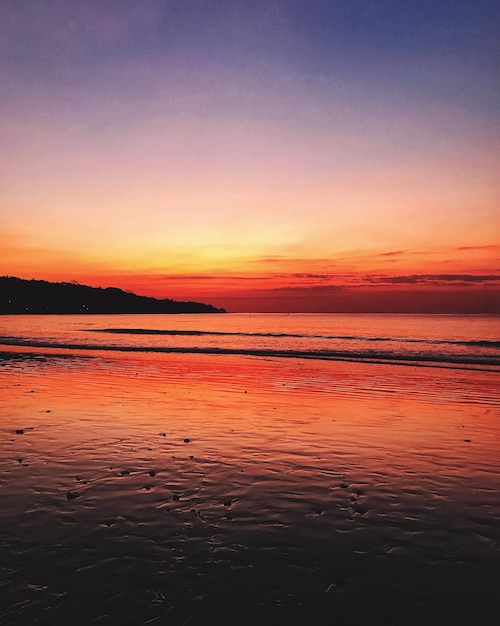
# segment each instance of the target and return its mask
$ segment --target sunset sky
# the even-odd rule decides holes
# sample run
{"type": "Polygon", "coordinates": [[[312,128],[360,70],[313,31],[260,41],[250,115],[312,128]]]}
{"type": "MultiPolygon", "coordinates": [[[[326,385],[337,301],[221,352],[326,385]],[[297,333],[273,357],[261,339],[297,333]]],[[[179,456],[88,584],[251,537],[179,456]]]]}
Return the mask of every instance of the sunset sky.
{"type": "Polygon", "coordinates": [[[2,0],[0,7],[1,160],[0,165],[0,275],[120,287],[143,295],[209,302],[232,311],[500,311],[499,33],[500,13],[497,0],[2,0]]]}

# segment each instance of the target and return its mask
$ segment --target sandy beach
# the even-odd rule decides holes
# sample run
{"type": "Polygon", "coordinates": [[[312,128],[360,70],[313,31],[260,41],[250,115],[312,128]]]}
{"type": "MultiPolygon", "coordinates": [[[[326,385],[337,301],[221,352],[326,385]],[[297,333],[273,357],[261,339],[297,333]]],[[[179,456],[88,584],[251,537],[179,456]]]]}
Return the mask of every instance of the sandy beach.
{"type": "Polygon", "coordinates": [[[473,623],[479,611],[493,625],[499,602],[496,593],[500,540],[500,432],[497,375],[489,372],[353,363],[174,354],[80,354],[29,349],[2,352],[0,490],[2,566],[0,612],[1,624],[150,624],[309,623],[372,624],[473,623]]]}

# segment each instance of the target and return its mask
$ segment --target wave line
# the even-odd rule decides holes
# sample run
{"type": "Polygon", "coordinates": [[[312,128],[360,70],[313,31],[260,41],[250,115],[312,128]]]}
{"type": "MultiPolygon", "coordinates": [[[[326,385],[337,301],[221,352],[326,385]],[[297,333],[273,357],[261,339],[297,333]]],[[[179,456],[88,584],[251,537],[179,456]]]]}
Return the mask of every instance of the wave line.
{"type": "Polygon", "coordinates": [[[54,349],[59,348],[70,350],[159,353],[226,355],[249,356],[275,358],[298,358],[324,360],[343,360],[361,362],[414,365],[423,365],[445,367],[481,366],[491,368],[500,367],[500,358],[483,355],[454,355],[432,354],[407,355],[400,353],[378,351],[316,350],[309,351],[257,348],[181,347],[96,345],[92,344],[57,343],[44,341],[30,341],[13,338],[0,337],[0,345],[54,349]]]}
{"type": "Polygon", "coordinates": [[[352,335],[330,335],[260,332],[211,331],[197,330],[179,330],[128,328],[104,328],[102,329],[90,329],[86,332],[117,334],[146,335],[185,336],[228,336],[278,338],[294,338],[315,339],[378,342],[424,343],[432,345],[455,345],[500,348],[500,341],[484,340],[440,340],[394,337],[367,337],[352,335]]]}

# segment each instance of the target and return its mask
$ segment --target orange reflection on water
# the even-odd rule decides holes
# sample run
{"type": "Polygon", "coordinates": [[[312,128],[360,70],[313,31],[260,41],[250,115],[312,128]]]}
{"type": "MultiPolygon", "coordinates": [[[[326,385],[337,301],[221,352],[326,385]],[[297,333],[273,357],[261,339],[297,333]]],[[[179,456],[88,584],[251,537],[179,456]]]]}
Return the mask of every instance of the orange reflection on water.
{"type": "Polygon", "coordinates": [[[284,455],[300,455],[304,458],[320,457],[333,467],[347,455],[358,458],[355,465],[381,463],[391,466],[399,462],[416,470],[454,471],[469,463],[468,474],[478,471],[475,465],[498,461],[498,395],[494,383],[495,374],[485,372],[348,363],[191,355],[144,355],[85,358],[63,357],[60,350],[61,358],[40,356],[11,363],[5,370],[2,398],[5,416],[4,429],[12,431],[21,428],[33,428],[33,450],[75,444],[84,438],[100,444],[130,437],[143,438],[146,448],[152,445],[159,432],[168,431],[168,437],[162,437],[162,450],[168,441],[173,454],[176,442],[190,437],[190,449],[202,454],[227,455],[228,448],[235,460],[250,453],[284,463],[284,455]]]}
{"type": "Polygon", "coordinates": [[[64,352],[46,358],[40,352],[2,361],[0,466],[3,554],[20,580],[12,603],[34,619],[43,608],[67,617],[78,602],[75,581],[83,581],[98,600],[84,608],[89,615],[104,610],[134,572],[127,609],[154,618],[175,615],[180,623],[196,614],[202,624],[204,602],[211,606],[220,591],[238,612],[242,606],[282,607],[286,598],[304,624],[310,606],[320,607],[347,624],[361,594],[374,623],[389,623],[394,615],[393,597],[400,597],[405,615],[411,606],[417,624],[430,612],[446,614],[458,588],[483,606],[491,605],[495,548],[498,544],[500,433],[498,392],[491,372],[333,362],[171,354],[66,356],[64,352]],[[49,587],[65,598],[64,604],[40,593],[34,604],[19,604],[31,591],[31,571],[42,581],[54,569],[57,573],[49,587]],[[144,603],[153,593],[162,598],[173,597],[172,604],[144,603]],[[192,604],[193,589],[202,602],[192,604]],[[451,571],[453,584],[443,587],[451,571]]]}

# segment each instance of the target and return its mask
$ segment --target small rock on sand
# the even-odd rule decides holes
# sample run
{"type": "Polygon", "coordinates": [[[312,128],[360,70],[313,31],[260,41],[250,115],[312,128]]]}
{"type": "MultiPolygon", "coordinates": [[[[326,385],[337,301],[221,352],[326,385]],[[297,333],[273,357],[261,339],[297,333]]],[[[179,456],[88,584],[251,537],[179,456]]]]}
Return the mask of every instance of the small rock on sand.
{"type": "Polygon", "coordinates": [[[184,438],[184,443],[189,443],[190,441],[190,439],[188,438],[184,438]]]}
{"type": "Polygon", "coordinates": [[[81,494],[77,492],[67,492],[66,496],[68,500],[72,500],[77,498],[80,497],[81,494]]]}
{"type": "Polygon", "coordinates": [[[18,434],[24,434],[24,429],[16,429],[15,433],[18,434]]]}

